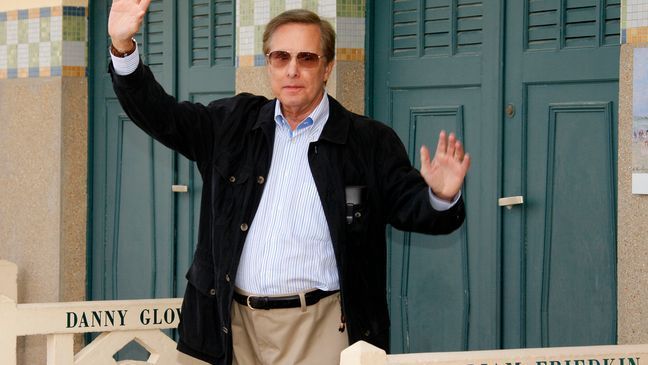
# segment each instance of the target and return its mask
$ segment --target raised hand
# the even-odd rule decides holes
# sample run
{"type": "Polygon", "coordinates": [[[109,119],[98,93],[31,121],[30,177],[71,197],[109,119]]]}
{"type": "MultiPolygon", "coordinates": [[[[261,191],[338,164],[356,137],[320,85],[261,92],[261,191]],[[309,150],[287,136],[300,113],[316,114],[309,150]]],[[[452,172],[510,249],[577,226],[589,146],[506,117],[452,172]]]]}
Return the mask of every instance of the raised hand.
{"type": "Polygon", "coordinates": [[[108,32],[111,38],[113,45],[119,50],[128,50],[131,46],[133,36],[138,32],[143,20],[145,14],[151,0],[113,0],[109,16],[108,25],[108,32]]]}
{"type": "Polygon", "coordinates": [[[450,201],[455,197],[460,190],[467,172],[470,166],[470,158],[469,154],[465,153],[461,142],[457,140],[455,135],[451,132],[448,138],[445,131],[441,131],[434,158],[431,161],[429,151],[426,146],[421,146],[421,174],[432,191],[439,198],[450,201]]]}

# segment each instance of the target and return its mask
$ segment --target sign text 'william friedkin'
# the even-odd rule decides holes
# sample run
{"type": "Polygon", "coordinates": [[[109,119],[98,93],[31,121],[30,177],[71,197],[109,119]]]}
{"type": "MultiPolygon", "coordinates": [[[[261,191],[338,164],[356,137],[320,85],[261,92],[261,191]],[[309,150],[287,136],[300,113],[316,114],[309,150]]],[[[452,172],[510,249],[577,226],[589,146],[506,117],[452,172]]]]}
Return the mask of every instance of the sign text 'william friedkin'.
{"type": "Polygon", "coordinates": [[[466,365],[640,365],[639,361],[641,357],[633,357],[629,356],[623,357],[599,357],[596,355],[584,359],[572,358],[544,360],[545,359],[536,359],[532,361],[523,361],[509,362],[503,361],[499,362],[477,363],[471,363],[466,365]]]}
{"type": "MultiPolygon", "coordinates": [[[[127,322],[128,309],[117,309],[117,310],[66,312],[66,328],[92,328],[121,327],[126,326],[127,322]]],[[[151,309],[145,308],[138,311],[138,325],[169,325],[175,322],[180,316],[180,308],[155,308],[151,309]]]]}

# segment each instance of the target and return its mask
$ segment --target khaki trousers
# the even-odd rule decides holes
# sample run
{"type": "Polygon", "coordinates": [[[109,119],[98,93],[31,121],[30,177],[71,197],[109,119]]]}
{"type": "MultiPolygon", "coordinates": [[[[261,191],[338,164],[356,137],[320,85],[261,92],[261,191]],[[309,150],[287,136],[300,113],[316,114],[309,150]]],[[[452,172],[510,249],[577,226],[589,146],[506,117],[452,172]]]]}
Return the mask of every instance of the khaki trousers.
{"type": "Polygon", "coordinates": [[[348,346],[347,331],[339,332],[341,314],[339,292],[309,306],[305,306],[302,294],[302,308],[275,309],[267,310],[260,309],[254,310],[235,301],[232,305],[232,329],[234,357],[233,365],[330,365],[339,364],[340,358],[340,352],[348,346]]]}

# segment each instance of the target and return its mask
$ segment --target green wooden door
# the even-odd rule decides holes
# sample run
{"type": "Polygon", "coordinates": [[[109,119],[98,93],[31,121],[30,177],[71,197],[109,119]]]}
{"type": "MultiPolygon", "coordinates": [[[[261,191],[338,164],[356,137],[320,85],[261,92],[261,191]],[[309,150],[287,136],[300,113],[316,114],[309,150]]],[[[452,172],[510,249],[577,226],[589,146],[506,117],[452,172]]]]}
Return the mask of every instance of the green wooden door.
{"type": "Polygon", "coordinates": [[[502,196],[524,195],[525,205],[501,210],[503,279],[502,324],[503,347],[534,347],[609,344],[616,342],[616,188],[616,139],[619,62],[619,0],[544,1],[508,1],[506,8],[504,104],[509,107],[502,120],[503,143],[502,196]]]}
{"type": "MultiPolygon", "coordinates": [[[[91,78],[91,187],[90,234],[88,255],[89,271],[88,299],[94,300],[175,297],[183,295],[185,284],[184,275],[192,259],[197,236],[198,214],[202,183],[194,163],[156,142],[137,128],[124,113],[115,97],[107,70],[109,59],[108,52],[107,19],[111,0],[91,1],[93,41],[90,46],[91,78]],[[186,186],[187,192],[172,192],[172,185],[186,186]]],[[[153,0],[137,38],[140,43],[140,53],[166,91],[182,100],[207,102],[215,98],[232,95],[234,86],[233,0],[195,0],[191,1],[153,0]],[[207,64],[201,63],[205,57],[207,64]]],[[[144,358],[132,350],[126,357],[144,358]]]]}
{"type": "Polygon", "coordinates": [[[615,271],[614,166],[618,70],[619,1],[577,0],[528,0],[502,1],[454,0],[402,0],[372,7],[370,113],[394,127],[408,148],[413,162],[418,165],[420,144],[434,145],[440,129],[456,131],[474,158],[463,192],[467,207],[466,225],[448,237],[433,237],[391,230],[389,293],[392,323],[392,351],[413,352],[604,343],[614,343],[616,331],[615,271]],[[498,206],[499,197],[524,196],[525,204],[508,209],[498,206]],[[545,34],[554,32],[560,40],[552,44],[545,34]]]}

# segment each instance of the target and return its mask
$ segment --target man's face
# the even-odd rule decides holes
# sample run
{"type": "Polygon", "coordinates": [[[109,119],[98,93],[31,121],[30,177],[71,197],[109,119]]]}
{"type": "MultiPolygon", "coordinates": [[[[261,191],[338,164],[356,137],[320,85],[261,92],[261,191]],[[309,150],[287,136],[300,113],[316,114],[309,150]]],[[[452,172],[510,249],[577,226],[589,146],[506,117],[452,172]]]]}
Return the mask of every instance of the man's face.
{"type": "Polygon", "coordinates": [[[289,23],[281,26],[273,33],[269,43],[269,53],[276,51],[287,51],[290,55],[290,60],[284,65],[277,66],[269,63],[267,67],[273,94],[280,100],[284,113],[300,115],[304,113],[310,113],[318,104],[324,91],[324,85],[330,74],[334,63],[323,57],[319,59],[316,65],[309,67],[297,59],[298,52],[308,52],[323,56],[319,26],[312,24],[289,23]]]}

